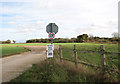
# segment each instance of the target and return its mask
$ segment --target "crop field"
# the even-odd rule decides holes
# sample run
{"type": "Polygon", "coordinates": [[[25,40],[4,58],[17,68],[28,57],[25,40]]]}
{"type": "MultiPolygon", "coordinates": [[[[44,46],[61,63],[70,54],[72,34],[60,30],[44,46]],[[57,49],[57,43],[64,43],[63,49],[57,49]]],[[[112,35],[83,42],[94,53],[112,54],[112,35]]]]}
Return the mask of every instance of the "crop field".
{"type": "Polygon", "coordinates": [[[20,47],[7,45],[2,45],[2,57],[15,54],[20,54],[18,53],[29,51],[26,49],[23,48],[25,47],[20,47]]]}

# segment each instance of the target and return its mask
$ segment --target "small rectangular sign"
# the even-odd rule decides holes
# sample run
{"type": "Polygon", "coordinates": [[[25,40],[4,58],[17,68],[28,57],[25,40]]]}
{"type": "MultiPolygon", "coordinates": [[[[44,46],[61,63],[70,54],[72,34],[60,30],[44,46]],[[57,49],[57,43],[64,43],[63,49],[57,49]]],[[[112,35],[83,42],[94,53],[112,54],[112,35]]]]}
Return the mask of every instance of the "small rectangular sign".
{"type": "Polygon", "coordinates": [[[47,57],[53,57],[53,51],[47,51],[47,57]]]}
{"type": "Polygon", "coordinates": [[[48,47],[46,48],[47,52],[47,57],[53,57],[54,45],[53,44],[49,44],[45,47],[48,47]]]}
{"type": "Polygon", "coordinates": [[[52,50],[54,50],[54,45],[52,44],[48,44],[47,47],[48,52],[50,50],[54,51],[52,50]]]}

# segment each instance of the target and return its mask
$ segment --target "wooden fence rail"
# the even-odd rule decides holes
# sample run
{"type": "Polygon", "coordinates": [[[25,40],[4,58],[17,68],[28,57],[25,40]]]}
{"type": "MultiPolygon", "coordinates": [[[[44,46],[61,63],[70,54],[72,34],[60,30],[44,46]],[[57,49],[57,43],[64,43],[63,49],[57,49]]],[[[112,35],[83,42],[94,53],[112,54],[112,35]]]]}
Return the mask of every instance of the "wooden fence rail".
{"type": "MultiPolygon", "coordinates": [[[[78,50],[76,49],[77,52],[90,53],[94,53],[98,54],[102,52],[101,51],[97,51],[87,50],[78,50]]],[[[120,53],[108,52],[103,52],[106,54],[119,55],[120,55],[120,53]]],[[[73,49],[67,49],[67,50],[63,48],[62,47],[63,50],[68,51],[73,51],[73,49]]]]}
{"type": "MultiPolygon", "coordinates": [[[[105,52],[105,46],[101,45],[100,47],[100,51],[92,51],[88,50],[88,52],[86,51],[76,50],[76,45],[74,45],[74,49],[68,49],[70,50],[63,49],[66,51],[73,51],[74,55],[74,61],[71,60],[66,58],[63,58],[63,57],[62,53],[63,55],[62,51],[63,47],[62,49],[61,45],[59,45],[59,56],[61,63],[64,59],[65,60],[69,61],[74,62],[76,67],[78,66],[78,63],[92,67],[97,68],[103,69],[102,70],[104,76],[105,70],[105,69],[109,69],[111,71],[115,71],[115,72],[120,74],[120,71],[119,70],[111,69],[108,67],[106,67],[105,56],[105,54],[111,54],[108,52],[109,53],[105,52]],[[83,52],[92,53],[90,52],[94,53],[92,52],[97,53],[101,53],[101,66],[99,66],[85,62],[81,60],[78,61],[77,56],[77,52],[83,52]]],[[[113,53],[116,54],[120,54],[118,53],[113,53]]]]}

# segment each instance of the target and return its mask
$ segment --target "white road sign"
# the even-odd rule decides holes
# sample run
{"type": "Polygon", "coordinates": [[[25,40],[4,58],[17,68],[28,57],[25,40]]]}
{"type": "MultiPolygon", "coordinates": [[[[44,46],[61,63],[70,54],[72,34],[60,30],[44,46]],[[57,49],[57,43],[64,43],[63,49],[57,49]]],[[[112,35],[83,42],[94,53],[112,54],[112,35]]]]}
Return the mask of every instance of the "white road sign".
{"type": "Polygon", "coordinates": [[[53,57],[54,45],[52,44],[48,44],[46,49],[47,51],[47,57],[53,57]]]}
{"type": "Polygon", "coordinates": [[[47,51],[47,58],[52,57],[53,57],[53,51],[47,51]]]}
{"type": "Polygon", "coordinates": [[[47,47],[47,51],[51,51],[52,50],[53,52],[54,48],[54,45],[52,44],[48,44],[47,47]]]}

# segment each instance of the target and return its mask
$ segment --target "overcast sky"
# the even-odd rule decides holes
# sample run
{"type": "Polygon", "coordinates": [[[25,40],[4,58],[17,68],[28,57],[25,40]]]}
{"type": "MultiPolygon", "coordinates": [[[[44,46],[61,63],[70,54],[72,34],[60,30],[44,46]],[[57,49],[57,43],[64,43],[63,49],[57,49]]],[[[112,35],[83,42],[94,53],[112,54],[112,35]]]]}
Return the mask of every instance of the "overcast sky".
{"type": "Polygon", "coordinates": [[[0,3],[0,13],[0,36],[1,36],[0,40],[5,40],[9,39],[11,40],[15,40],[18,42],[24,42],[28,39],[31,39],[48,38],[48,34],[46,32],[46,25],[48,25],[50,23],[55,23],[58,25],[59,29],[58,33],[56,34],[56,38],[68,38],[77,37],[78,35],[86,33],[87,34],[93,34],[93,36],[106,37],[111,37],[113,32],[118,32],[118,1],[120,0],[1,0],[0,3]]]}

